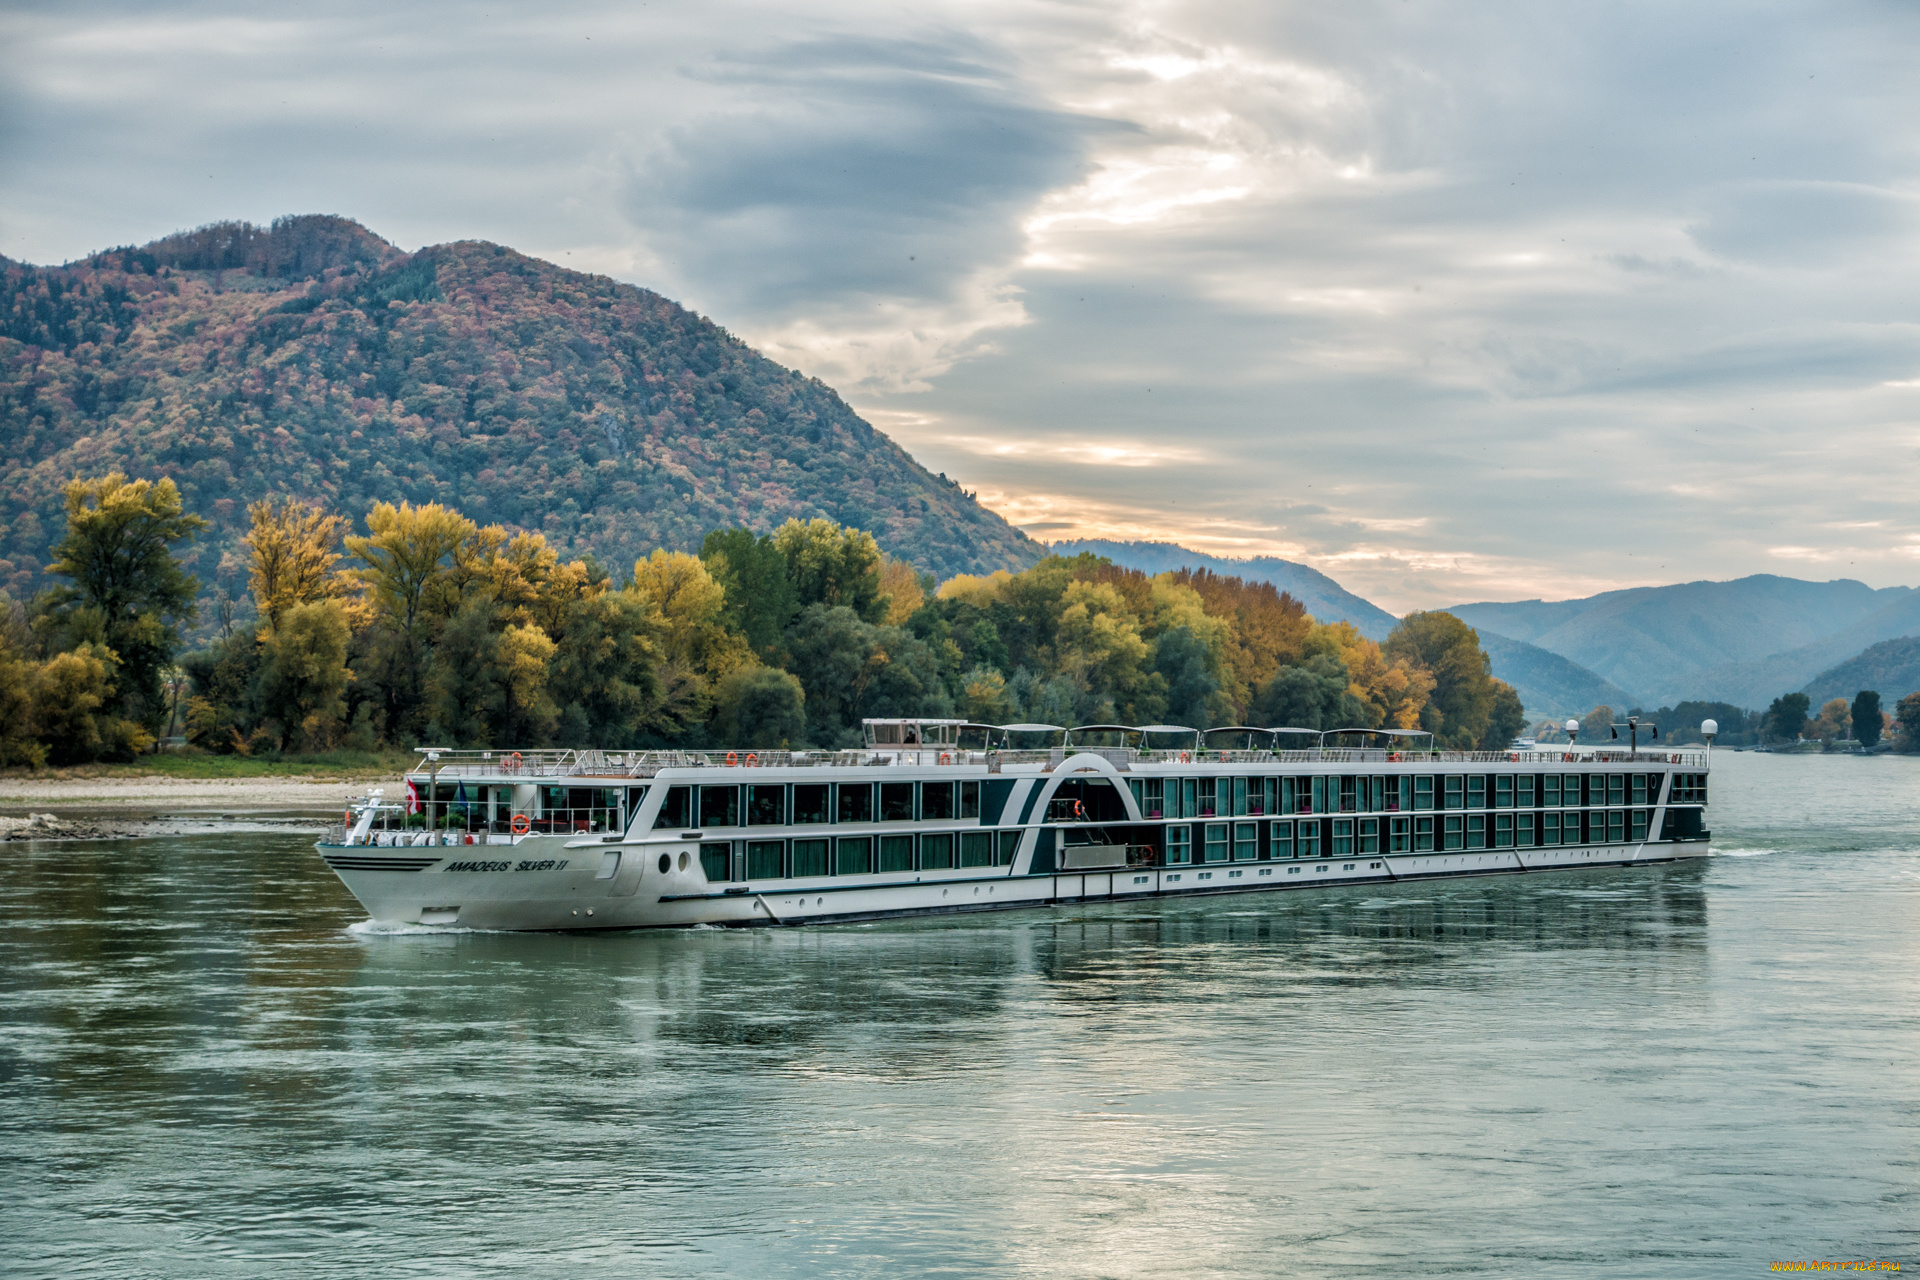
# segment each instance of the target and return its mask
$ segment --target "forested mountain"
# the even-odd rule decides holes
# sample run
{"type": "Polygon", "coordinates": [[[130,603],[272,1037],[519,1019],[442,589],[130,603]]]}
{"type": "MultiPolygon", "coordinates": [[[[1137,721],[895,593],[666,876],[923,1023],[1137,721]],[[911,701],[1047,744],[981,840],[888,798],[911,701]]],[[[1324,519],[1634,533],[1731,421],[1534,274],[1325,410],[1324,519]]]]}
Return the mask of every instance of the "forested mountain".
{"type": "Polygon", "coordinates": [[[1076,540],[1051,544],[1055,553],[1069,556],[1086,553],[1108,558],[1117,565],[1152,574],[1197,568],[1250,581],[1267,582],[1301,602],[1309,614],[1324,623],[1349,622],[1364,636],[1382,641],[1392,630],[1397,620],[1383,609],[1346,590],[1328,576],[1307,566],[1275,557],[1230,558],[1207,555],[1171,543],[1147,541],[1076,540]]]}
{"type": "Polygon", "coordinates": [[[1582,717],[1597,705],[1608,705],[1624,710],[1638,704],[1638,698],[1568,659],[1526,642],[1514,640],[1480,626],[1475,628],[1481,646],[1490,659],[1492,676],[1514,686],[1530,719],[1582,717]]]}
{"type": "Polygon", "coordinates": [[[1852,579],[1818,583],[1763,574],[1726,582],[1697,582],[1610,592],[1580,600],[1469,604],[1448,610],[1470,624],[1555,652],[1651,702],[1688,697],[1721,699],[1745,705],[1762,705],[1872,642],[1920,629],[1920,592],[1902,586],[1876,590],[1852,579]]]}
{"type": "Polygon", "coordinates": [[[1851,698],[1861,690],[1871,690],[1881,694],[1883,704],[1890,709],[1906,695],[1920,690],[1920,636],[1910,636],[1876,643],[1849,660],[1822,672],[1804,688],[1811,705],[1817,707],[1831,699],[1840,697],[1851,698]]]}
{"type": "Polygon", "coordinates": [[[361,519],[374,502],[439,502],[480,521],[541,532],[562,556],[590,554],[619,573],[657,546],[694,551],[707,531],[736,525],[766,532],[790,518],[824,517],[871,531],[885,551],[939,576],[1033,565],[1044,550],[944,477],[932,475],[853,412],[830,387],[769,361],[714,324],[644,289],[561,268],[490,243],[461,242],[405,253],[348,219],[315,216],[281,219],[268,228],[227,223],[51,268],[0,262],[0,587],[19,599],[39,589],[68,479],[115,470],[176,481],[186,508],[213,525],[184,555],[204,587],[244,595],[244,557],[235,552],[250,502],[282,493],[361,519]]]}

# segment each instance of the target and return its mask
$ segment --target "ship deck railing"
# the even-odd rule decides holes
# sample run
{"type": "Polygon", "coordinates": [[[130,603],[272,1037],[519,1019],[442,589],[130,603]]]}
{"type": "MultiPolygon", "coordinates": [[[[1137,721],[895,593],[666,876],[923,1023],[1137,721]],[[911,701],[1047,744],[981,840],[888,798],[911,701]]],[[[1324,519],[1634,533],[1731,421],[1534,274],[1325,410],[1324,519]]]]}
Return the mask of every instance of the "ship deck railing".
{"type": "Polygon", "coordinates": [[[664,770],[704,768],[833,768],[954,766],[998,770],[1010,766],[1054,767],[1079,754],[1100,756],[1121,769],[1161,765],[1293,765],[1412,764],[1436,769],[1475,764],[1521,764],[1546,769],[1640,763],[1706,768],[1708,755],[1702,750],[1569,749],[1522,751],[1391,751],[1382,749],[1208,750],[1188,751],[1089,746],[1021,750],[981,750],[896,747],[837,750],[701,751],[682,750],[617,752],[592,750],[442,751],[431,764],[424,761],[409,771],[411,777],[435,773],[441,782],[497,779],[607,781],[650,778],[664,770]]]}

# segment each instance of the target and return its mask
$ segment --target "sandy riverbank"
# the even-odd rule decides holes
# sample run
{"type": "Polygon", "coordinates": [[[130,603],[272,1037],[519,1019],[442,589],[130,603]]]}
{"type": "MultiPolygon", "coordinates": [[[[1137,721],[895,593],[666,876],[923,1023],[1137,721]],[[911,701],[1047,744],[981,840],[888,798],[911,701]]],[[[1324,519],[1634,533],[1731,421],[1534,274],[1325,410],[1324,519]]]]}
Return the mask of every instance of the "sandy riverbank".
{"type": "Polygon", "coordinates": [[[230,814],[338,814],[348,796],[363,794],[369,785],[383,785],[396,794],[402,785],[397,778],[369,782],[294,776],[245,778],[193,779],[159,776],[17,776],[0,778],[0,813],[22,816],[30,812],[51,811],[68,817],[78,814],[147,819],[230,814]]]}

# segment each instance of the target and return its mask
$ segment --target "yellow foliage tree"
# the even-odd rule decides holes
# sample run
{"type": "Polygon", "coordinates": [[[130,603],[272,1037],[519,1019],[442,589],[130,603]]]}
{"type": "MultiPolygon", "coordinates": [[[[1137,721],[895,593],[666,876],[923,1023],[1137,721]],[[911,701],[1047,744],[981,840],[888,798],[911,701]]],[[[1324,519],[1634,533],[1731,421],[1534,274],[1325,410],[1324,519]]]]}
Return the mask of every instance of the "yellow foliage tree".
{"type": "Polygon", "coordinates": [[[339,546],[348,522],[341,516],[324,513],[317,505],[264,499],[248,506],[252,528],[243,540],[251,559],[249,583],[261,624],[260,637],[264,641],[276,632],[284,615],[295,606],[341,595],[341,585],[333,572],[340,557],[339,546]]]}
{"type": "Polygon", "coordinates": [[[1014,577],[1008,570],[999,570],[987,576],[961,574],[949,579],[937,589],[936,598],[942,600],[956,600],[983,609],[1000,599],[1002,590],[1014,577]]]}
{"type": "Polygon", "coordinates": [[[879,571],[879,592],[887,601],[886,624],[901,626],[924,605],[926,597],[918,572],[909,563],[883,556],[879,571]]]}

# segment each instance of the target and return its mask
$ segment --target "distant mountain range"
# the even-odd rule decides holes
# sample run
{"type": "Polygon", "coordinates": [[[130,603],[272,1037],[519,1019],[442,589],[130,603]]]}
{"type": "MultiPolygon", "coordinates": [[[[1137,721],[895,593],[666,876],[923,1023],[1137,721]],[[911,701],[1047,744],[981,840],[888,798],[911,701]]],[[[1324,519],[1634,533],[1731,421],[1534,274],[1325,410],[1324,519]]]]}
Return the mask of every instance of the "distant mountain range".
{"type": "Polygon", "coordinates": [[[1398,621],[1394,616],[1345,589],[1328,576],[1307,566],[1271,556],[1239,559],[1208,555],[1167,542],[1141,541],[1074,540],[1052,543],[1050,549],[1057,554],[1072,555],[1088,552],[1108,558],[1120,566],[1154,574],[1185,568],[1204,569],[1249,581],[1268,582],[1302,602],[1308,613],[1321,622],[1348,621],[1365,636],[1383,641],[1398,621]]]}
{"type": "Polygon", "coordinates": [[[1920,632],[1920,591],[1902,586],[1876,590],[1854,580],[1811,582],[1766,574],[1725,582],[1697,582],[1610,592],[1579,600],[1468,604],[1449,610],[1480,630],[1498,632],[1562,655],[1630,692],[1646,707],[1686,699],[1719,700],[1756,708],[1807,685],[1816,675],[1877,642],[1920,632]]]}
{"type": "Polygon", "coordinates": [[[52,268],[0,261],[0,586],[18,598],[38,589],[50,544],[63,526],[61,486],[74,475],[120,471],[175,479],[190,509],[214,525],[187,553],[203,584],[244,592],[247,504],[276,493],[320,501],[357,520],[374,501],[443,502],[480,521],[540,531],[567,557],[590,553],[618,574],[655,547],[696,549],[707,530],[734,524],[765,532],[790,517],[824,516],[871,531],[885,550],[939,576],[1030,566],[1044,549],[943,476],[932,475],[819,381],[775,364],[709,321],[647,290],[559,267],[490,243],[461,241],[406,253],[348,218],[287,217],[266,228],[227,222],[52,268]]]}
{"type": "Polygon", "coordinates": [[[1891,711],[1895,702],[1906,694],[1920,690],[1920,636],[1908,636],[1874,644],[1853,658],[1823,672],[1804,688],[1814,709],[1837,696],[1851,700],[1861,689],[1881,692],[1883,708],[1891,711]]]}

